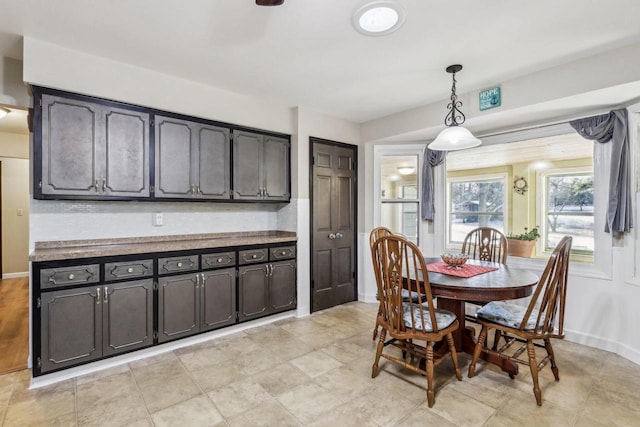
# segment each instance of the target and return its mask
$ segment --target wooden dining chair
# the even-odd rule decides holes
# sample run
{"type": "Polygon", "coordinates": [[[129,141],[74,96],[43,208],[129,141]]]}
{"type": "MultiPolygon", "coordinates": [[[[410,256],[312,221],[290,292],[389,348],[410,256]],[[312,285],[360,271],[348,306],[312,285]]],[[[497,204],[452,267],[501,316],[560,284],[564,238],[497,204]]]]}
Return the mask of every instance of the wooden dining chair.
{"type": "Polygon", "coordinates": [[[462,247],[461,252],[468,255],[472,259],[495,262],[505,264],[507,260],[507,239],[499,230],[489,227],[479,227],[469,232],[465,238],[462,247]]]}
{"type": "MultiPolygon", "coordinates": [[[[461,253],[466,254],[472,259],[506,264],[508,243],[506,237],[497,229],[489,227],[479,227],[470,231],[465,238],[462,246],[461,253]]],[[[486,303],[471,301],[466,301],[477,309],[486,303]]],[[[466,320],[476,323],[476,317],[472,315],[467,315],[466,320]]],[[[497,330],[494,337],[494,343],[497,343],[499,339],[499,333],[497,330]]]]}
{"type": "Polygon", "coordinates": [[[401,237],[392,235],[379,238],[373,245],[374,267],[379,278],[378,289],[381,310],[378,315],[378,322],[382,328],[372,369],[372,379],[378,375],[380,356],[390,361],[427,377],[427,396],[428,406],[432,407],[435,402],[435,396],[433,383],[434,367],[450,354],[454,366],[456,378],[462,380],[452,334],[460,326],[456,317],[452,312],[435,308],[429,283],[424,256],[416,245],[401,237]],[[417,301],[403,299],[402,293],[403,288],[417,295],[417,301]],[[402,359],[398,353],[383,351],[389,346],[399,348],[402,352],[402,359]],[[447,346],[445,351],[441,348],[435,353],[434,344],[441,343],[447,346]],[[407,363],[406,356],[411,355],[411,360],[407,363]],[[424,368],[421,364],[424,359],[424,368]]]}
{"type": "MultiPolygon", "coordinates": [[[[374,244],[380,237],[388,236],[393,234],[391,230],[385,227],[376,227],[371,231],[370,236],[370,247],[372,255],[372,259],[375,259],[374,250],[374,244]]],[[[378,314],[376,317],[376,321],[373,332],[373,340],[375,340],[377,336],[379,327],[378,317],[382,308],[381,301],[378,312],[378,314]]],[[[378,274],[378,270],[374,267],[374,271],[377,287],[379,289],[380,278],[378,274]]],[[[378,299],[380,300],[378,292],[378,299]]]]}
{"type": "Polygon", "coordinates": [[[533,381],[533,389],[538,407],[543,403],[538,378],[538,371],[549,362],[556,381],[559,381],[559,373],[550,339],[555,338],[564,339],[563,330],[569,260],[572,238],[565,235],[560,241],[550,257],[527,307],[501,301],[488,303],[477,312],[478,321],[482,325],[468,373],[469,378],[474,377],[477,360],[482,352],[493,353],[518,363],[529,366],[533,381]],[[499,332],[506,343],[499,348],[491,349],[486,347],[486,337],[491,328],[499,332]],[[535,347],[545,348],[547,354],[539,363],[536,359],[535,347]],[[516,343],[521,345],[514,351],[509,349],[516,343]],[[528,358],[523,360],[519,356],[526,351],[528,358]]]}

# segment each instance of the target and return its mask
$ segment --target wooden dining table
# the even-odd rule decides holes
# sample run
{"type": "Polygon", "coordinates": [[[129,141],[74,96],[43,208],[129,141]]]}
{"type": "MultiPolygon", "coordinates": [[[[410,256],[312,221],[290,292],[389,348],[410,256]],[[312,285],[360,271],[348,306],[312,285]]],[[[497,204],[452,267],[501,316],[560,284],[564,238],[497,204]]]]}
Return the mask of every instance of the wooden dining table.
{"type": "MultiPolygon", "coordinates": [[[[437,307],[454,313],[458,319],[460,327],[453,334],[456,350],[472,354],[476,344],[474,328],[465,326],[465,302],[483,303],[493,301],[518,299],[531,295],[538,281],[538,277],[530,271],[498,263],[473,260],[468,260],[467,264],[493,267],[498,269],[467,278],[429,271],[428,276],[433,298],[437,296],[437,307]]],[[[518,366],[513,362],[493,354],[482,353],[481,357],[488,362],[498,365],[504,371],[514,375],[518,373],[518,366]]],[[[426,264],[442,262],[441,258],[433,258],[425,257],[426,264]]]]}

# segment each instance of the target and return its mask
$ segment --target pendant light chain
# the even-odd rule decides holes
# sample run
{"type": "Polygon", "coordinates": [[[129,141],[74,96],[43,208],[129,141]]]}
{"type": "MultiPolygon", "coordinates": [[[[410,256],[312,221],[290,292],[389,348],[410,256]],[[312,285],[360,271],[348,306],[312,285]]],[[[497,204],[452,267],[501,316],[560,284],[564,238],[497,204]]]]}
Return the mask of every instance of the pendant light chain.
{"type": "Polygon", "coordinates": [[[452,80],[453,80],[451,92],[451,102],[446,106],[450,111],[446,116],[444,122],[446,126],[457,126],[463,124],[466,120],[465,116],[460,109],[463,105],[462,102],[457,100],[456,89],[456,82],[457,82],[455,77],[456,71],[452,71],[452,80]]]}

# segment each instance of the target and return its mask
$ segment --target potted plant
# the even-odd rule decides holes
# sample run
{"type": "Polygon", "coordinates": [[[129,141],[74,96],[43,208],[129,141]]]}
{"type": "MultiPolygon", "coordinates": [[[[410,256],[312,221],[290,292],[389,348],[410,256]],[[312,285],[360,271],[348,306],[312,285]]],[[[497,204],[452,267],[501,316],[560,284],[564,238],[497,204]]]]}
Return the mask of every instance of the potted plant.
{"type": "Polygon", "coordinates": [[[540,235],[538,229],[538,225],[529,230],[526,226],[523,233],[515,235],[511,233],[507,234],[508,245],[507,254],[512,256],[525,257],[531,257],[532,252],[535,245],[535,242],[540,235]]]}

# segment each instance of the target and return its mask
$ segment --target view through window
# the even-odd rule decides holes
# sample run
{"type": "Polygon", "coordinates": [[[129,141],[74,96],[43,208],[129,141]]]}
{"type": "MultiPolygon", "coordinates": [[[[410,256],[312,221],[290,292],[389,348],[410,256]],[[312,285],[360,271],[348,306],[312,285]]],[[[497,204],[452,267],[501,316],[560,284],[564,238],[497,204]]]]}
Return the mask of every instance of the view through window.
{"type": "Polygon", "coordinates": [[[418,214],[419,210],[418,185],[418,155],[399,156],[385,155],[381,158],[381,225],[390,229],[395,233],[402,234],[414,243],[418,244],[419,219],[418,214]]]}
{"type": "Polygon", "coordinates": [[[447,181],[447,246],[458,246],[470,230],[479,226],[490,226],[506,234],[520,234],[537,226],[541,235],[538,240],[534,256],[544,256],[550,253],[563,235],[573,236],[573,255],[584,255],[586,261],[592,260],[594,251],[594,193],[593,142],[585,139],[573,132],[561,135],[499,144],[483,145],[473,149],[449,152],[446,159],[447,181]]]}

